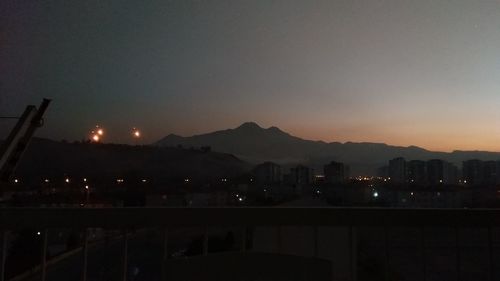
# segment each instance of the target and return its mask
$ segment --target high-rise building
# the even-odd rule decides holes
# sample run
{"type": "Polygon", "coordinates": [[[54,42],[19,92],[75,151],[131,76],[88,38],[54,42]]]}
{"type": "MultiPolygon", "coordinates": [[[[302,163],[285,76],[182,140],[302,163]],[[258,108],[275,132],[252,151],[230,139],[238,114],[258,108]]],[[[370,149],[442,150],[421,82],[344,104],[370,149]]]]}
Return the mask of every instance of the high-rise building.
{"type": "Polygon", "coordinates": [[[389,169],[388,167],[389,177],[391,181],[391,182],[398,183],[403,183],[407,182],[407,172],[406,161],[404,158],[400,157],[396,158],[389,161],[389,169]]]}
{"type": "Polygon", "coordinates": [[[412,160],[407,163],[408,178],[408,182],[414,184],[423,185],[427,183],[427,170],[426,163],[425,161],[417,160],[412,160]]]}
{"type": "Polygon", "coordinates": [[[434,159],[427,161],[427,180],[430,185],[447,184],[456,184],[458,181],[458,170],[455,165],[440,159],[434,159]]]}
{"type": "Polygon", "coordinates": [[[500,162],[496,161],[483,161],[475,159],[473,160],[468,160],[463,162],[463,176],[464,182],[470,185],[494,185],[500,182],[500,162]]]}
{"type": "Polygon", "coordinates": [[[349,167],[343,163],[332,161],[332,162],[324,166],[324,168],[325,182],[333,184],[346,182],[345,181],[349,178],[349,171],[350,173],[349,167]]]}
{"type": "Polygon", "coordinates": [[[308,184],[312,182],[312,170],[308,167],[301,165],[299,165],[295,167],[290,169],[290,174],[288,177],[288,182],[291,184],[301,185],[302,184],[308,184]]]}
{"type": "Polygon", "coordinates": [[[485,167],[484,162],[480,160],[475,159],[473,160],[468,160],[463,162],[463,178],[466,183],[470,185],[477,185],[482,184],[485,180],[485,167]]]}
{"type": "Polygon", "coordinates": [[[432,185],[440,184],[444,183],[444,161],[439,159],[435,159],[427,161],[427,169],[428,183],[432,185]]]}
{"type": "Polygon", "coordinates": [[[281,167],[277,164],[270,162],[265,162],[255,167],[253,173],[255,177],[255,181],[256,183],[265,184],[271,184],[280,183],[281,181],[281,167]]]}
{"type": "Polygon", "coordinates": [[[381,177],[386,178],[389,176],[389,171],[388,173],[389,168],[388,166],[384,166],[377,169],[377,176],[381,177]]]}

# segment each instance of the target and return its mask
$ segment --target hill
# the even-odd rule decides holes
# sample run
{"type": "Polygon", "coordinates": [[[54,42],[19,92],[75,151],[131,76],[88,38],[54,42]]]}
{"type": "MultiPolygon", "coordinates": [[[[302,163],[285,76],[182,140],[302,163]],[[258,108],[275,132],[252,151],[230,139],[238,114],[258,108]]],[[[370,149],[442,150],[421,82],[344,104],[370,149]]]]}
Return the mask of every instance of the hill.
{"type": "Polygon", "coordinates": [[[19,178],[39,180],[46,178],[62,178],[65,174],[72,177],[96,177],[106,179],[114,179],[118,177],[141,177],[153,179],[157,182],[162,182],[187,177],[207,180],[240,175],[250,168],[248,164],[230,154],[175,148],[163,148],[151,146],[135,146],[111,144],[73,143],[58,142],[45,139],[34,139],[30,144],[19,165],[16,174],[19,178]]]}

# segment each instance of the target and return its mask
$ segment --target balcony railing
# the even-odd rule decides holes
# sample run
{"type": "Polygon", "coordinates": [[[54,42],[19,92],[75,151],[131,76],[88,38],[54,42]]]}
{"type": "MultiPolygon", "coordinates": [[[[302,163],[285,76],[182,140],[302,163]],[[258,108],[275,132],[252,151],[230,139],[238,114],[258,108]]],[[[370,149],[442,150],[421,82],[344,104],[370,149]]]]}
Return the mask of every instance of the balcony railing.
{"type": "MultiPolygon", "coordinates": [[[[239,246],[242,254],[225,257],[236,260],[246,255],[255,255],[257,261],[264,258],[247,246],[249,230],[261,227],[276,229],[275,239],[272,243],[276,246],[276,253],[280,255],[283,234],[281,230],[287,227],[304,227],[311,230],[311,258],[321,258],[320,229],[326,227],[339,227],[346,230],[348,254],[344,257],[349,261],[349,280],[357,280],[356,243],[357,229],[361,227],[375,227],[383,230],[383,241],[385,280],[391,280],[389,270],[391,241],[387,231],[391,229],[408,227],[421,230],[419,238],[421,242],[422,262],[421,268],[423,281],[427,279],[426,248],[426,239],[425,230],[437,227],[455,230],[454,244],[456,279],[460,281],[461,263],[463,256],[459,232],[464,229],[483,229],[487,234],[484,238],[487,251],[483,253],[487,258],[488,280],[494,280],[493,228],[500,227],[500,210],[484,209],[398,209],[376,208],[0,208],[0,224],[2,252],[0,256],[0,280],[5,281],[5,264],[8,232],[24,229],[39,229],[42,242],[38,274],[40,280],[46,281],[48,263],[47,256],[48,230],[57,228],[84,229],[84,242],[81,249],[81,280],[87,280],[88,255],[89,243],[88,228],[118,229],[122,231],[122,267],[121,280],[127,280],[127,268],[130,234],[131,230],[146,229],[160,229],[163,233],[163,253],[162,260],[163,272],[172,267],[165,266],[169,261],[169,233],[176,229],[185,228],[194,228],[201,229],[203,234],[202,245],[202,256],[206,256],[205,260],[198,260],[197,263],[206,263],[210,261],[208,233],[210,229],[229,227],[241,229],[242,238],[239,246]]],[[[167,280],[168,274],[163,273],[163,280],[167,280]]],[[[212,259],[220,259],[219,254],[212,259]]],[[[292,263],[300,260],[288,260],[292,263]]],[[[317,259],[318,265],[323,261],[317,259]]]]}

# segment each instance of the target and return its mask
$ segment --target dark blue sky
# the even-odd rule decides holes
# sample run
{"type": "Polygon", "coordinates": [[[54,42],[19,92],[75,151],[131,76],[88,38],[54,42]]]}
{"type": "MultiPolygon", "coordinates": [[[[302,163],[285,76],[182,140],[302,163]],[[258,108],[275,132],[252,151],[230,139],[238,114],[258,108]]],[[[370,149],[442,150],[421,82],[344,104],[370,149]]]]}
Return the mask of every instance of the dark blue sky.
{"type": "MultiPolygon", "coordinates": [[[[187,135],[236,126],[245,121],[255,121],[266,127],[275,125],[300,137],[330,141],[369,141],[403,145],[416,145],[439,150],[466,149],[500,150],[500,110],[500,2],[459,0],[441,1],[422,0],[268,1],[25,1],[3,0],[0,5],[0,115],[18,115],[27,103],[38,104],[43,96],[54,98],[40,135],[57,139],[83,139],[95,123],[107,128],[107,141],[130,142],[129,129],[135,125],[144,131],[144,142],[151,142],[169,133],[187,135]]],[[[0,121],[0,132],[4,137],[13,122],[0,121]]]]}

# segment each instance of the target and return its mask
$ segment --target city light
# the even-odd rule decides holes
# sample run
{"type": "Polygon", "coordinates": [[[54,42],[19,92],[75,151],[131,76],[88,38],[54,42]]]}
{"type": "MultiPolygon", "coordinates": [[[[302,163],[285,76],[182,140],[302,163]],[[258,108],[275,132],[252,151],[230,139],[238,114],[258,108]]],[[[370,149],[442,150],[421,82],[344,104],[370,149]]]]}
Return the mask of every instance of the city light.
{"type": "Polygon", "coordinates": [[[45,179],[44,181],[45,183],[49,183],[51,181],[49,179],[45,179]]]}
{"type": "Polygon", "coordinates": [[[97,135],[102,136],[103,136],[104,132],[104,131],[103,129],[98,126],[100,125],[96,125],[96,131],[97,135]]]}
{"type": "Polygon", "coordinates": [[[70,181],[69,177],[68,179],[67,177],[65,180],[66,183],[69,183],[70,181]]]}
{"type": "Polygon", "coordinates": [[[132,134],[134,138],[140,138],[141,134],[141,133],[138,129],[134,127],[132,130],[132,134]]]}
{"type": "Polygon", "coordinates": [[[85,185],[85,189],[87,189],[88,191],[89,187],[88,185],[87,185],[85,185]]]}
{"type": "Polygon", "coordinates": [[[14,179],[14,183],[18,183],[20,181],[18,179],[14,179]]]}
{"type": "Polygon", "coordinates": [[[373,194],[373,197],[376,198],[379,196],[378,192],[375,191],[373,194]]]}
{"type": "Polygon", "coordinates": [[[104,134],[104,130],[97,125],[96,124],[95,130],[92,130],[90,134],[90,140],[93,142],[97,142],[101,141],[102,137],[104,134]]]}

